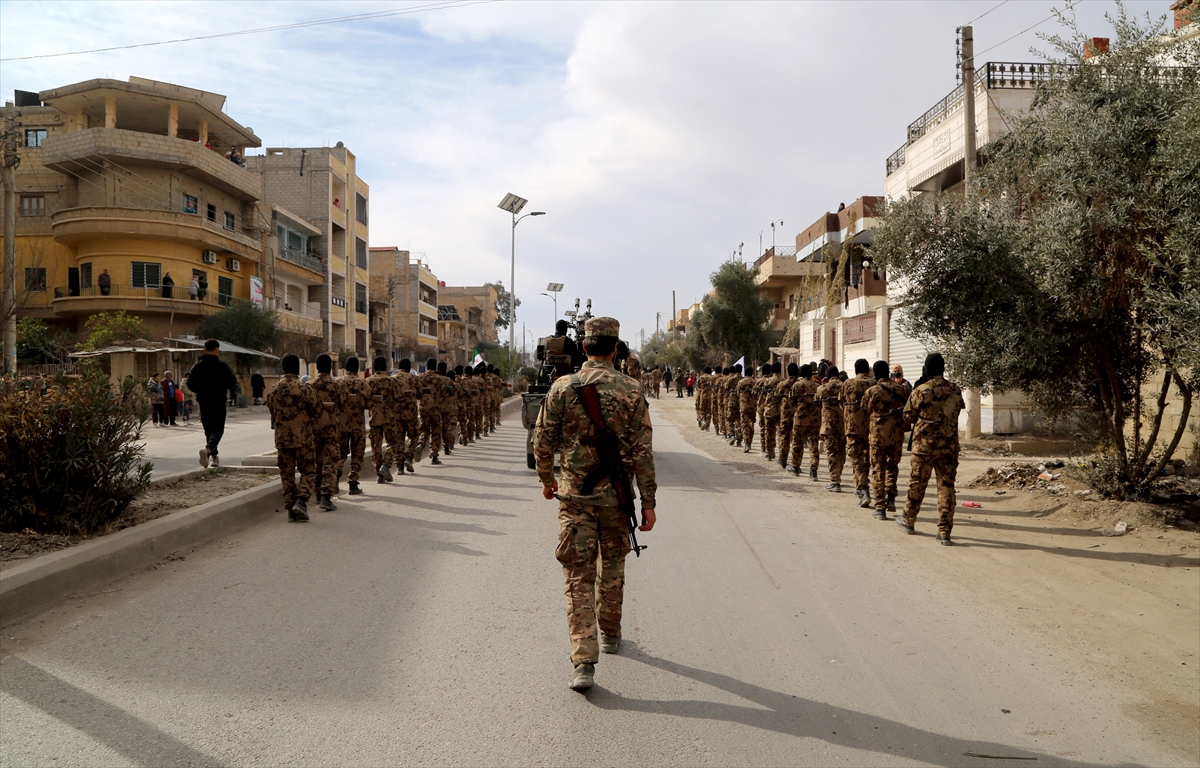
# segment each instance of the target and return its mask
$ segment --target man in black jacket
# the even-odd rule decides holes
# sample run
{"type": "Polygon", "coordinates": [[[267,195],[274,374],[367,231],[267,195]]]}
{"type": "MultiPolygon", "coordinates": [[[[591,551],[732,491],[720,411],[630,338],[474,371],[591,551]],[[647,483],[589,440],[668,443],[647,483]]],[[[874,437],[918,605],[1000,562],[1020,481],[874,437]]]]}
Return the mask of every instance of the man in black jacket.
{"type": "Polygon", "coordinates": [[[227,393],[237,394],[240,388],[237,379],[228,365],[219,359],[219,342],[215,339],[208,339],[204,345],[204,353],[187,375],[186,384],[196,396],[207,445],[199,453],[201,467],[219,467],[218,445],[225,429],[227,393]]]}

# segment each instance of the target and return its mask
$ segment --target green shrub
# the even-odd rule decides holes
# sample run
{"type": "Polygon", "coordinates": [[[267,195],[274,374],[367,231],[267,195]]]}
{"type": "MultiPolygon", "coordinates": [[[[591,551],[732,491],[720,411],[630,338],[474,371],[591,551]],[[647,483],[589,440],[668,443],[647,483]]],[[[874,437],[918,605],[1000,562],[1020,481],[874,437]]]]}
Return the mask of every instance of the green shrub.
{"type": "Polygon", "coordinates": [[[142,462],[141,430],[147,411],[142,383],[127,378],[115,391],[102,371],[90,367],[79,377],[58,376],[52,379],[0,379],[0,532],[15,532],[30,528],[40,533],[83,534],[99,531],[117,517],[149,485],[151,464],[142,462]]]}
{"type": "Polygon", "coordinates": [[[251,398],[247,395],[239,393],[236,398],[236,407],[240,409],[248,408],[251,403],[251,398]]]}

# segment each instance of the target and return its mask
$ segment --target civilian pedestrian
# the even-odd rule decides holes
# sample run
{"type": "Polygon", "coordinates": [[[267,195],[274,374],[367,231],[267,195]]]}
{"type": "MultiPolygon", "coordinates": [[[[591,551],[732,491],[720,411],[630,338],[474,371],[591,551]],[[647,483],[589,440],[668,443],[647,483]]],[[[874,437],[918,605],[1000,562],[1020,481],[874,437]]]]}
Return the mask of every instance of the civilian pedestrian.
{"type": "Polygon", "coordinates": [[[100,290],[101,296],[106,296],[110,295],[111,289],[111,278],[107,269],[103,269],[101,274],[97,279],[97,284],[100,290]]]}
{"type": "Polygon", "coordinates": [[[227,413],[226,408],[226,396],[228,392],[237,392],[239,388],[237,379],[230,367],[219,358],[219,342],[215,339],[207,339],[204,345],[204,352],[189,372],[186,379],[188,388],[195,394],[200,410],[200,416],[205,435],[205,447],[198,451],[201,467],[219,467],[218,446],[224,432],[227,413]]]}
{"type": "Polygon", "coordinates": [[[173,379],[173,374],[170,370],[163,373],[163,379],[161,383],[161,387],[163,394],[163,426],[176,426],[177,400],[176,400],[178,389],[176,384],[173,379]]]}
{"type": "Polygon", "coordinates": [[[160,374],[156,371],[146,383],[146,386],[151,405],[152,422],[155,427],[159,427],[162,414],[162,406],[164,399],[164,395],[160,379],[160,374]]]}
{"type": "Polygon", "coordinates": [[[173,298],[173,292],[174,282],[168,271],[163,277],[161,283],[162,298],[173,298]]]}

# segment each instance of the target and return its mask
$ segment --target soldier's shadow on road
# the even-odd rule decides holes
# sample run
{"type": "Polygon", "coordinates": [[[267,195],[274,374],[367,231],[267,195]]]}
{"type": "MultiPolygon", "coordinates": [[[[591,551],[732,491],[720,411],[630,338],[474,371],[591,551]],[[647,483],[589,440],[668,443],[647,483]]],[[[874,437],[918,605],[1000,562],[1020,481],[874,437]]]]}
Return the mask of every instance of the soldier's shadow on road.
{"type": "Polygon", "coordinates": [[[663,700],[630,698],[600,687],[592,689],[588,697],[589,704],[601,709],[649,713],[696,719],[725,721],[801,738],[815,738],[841,747],[863,750],[936,765],[995,764],[992,759],[965,757],[965,753],[1080,767],[1088,764],[993,742],[970,741],[925,730],[876,716],[772,690],[738,680],[729,676],[688,666],[653,656],[640,650],[636,644],[627,639],[622,641],[621,658],[640,663],[711,686],[752,702],[754,706],[740,706],[700,700],[663,700]]]}
{"type": "MultiPolygon", "coordinates": [[[[386,500],[393,505],[403,507],[412,507],[455,515],[503,517],[516,517],[517,515],[509,513],[505,513],[492,510],[466,509],[449,505],[409,498],[399,498],[386,500]]],[[[522,499],[513,499],[517,501],[526,501],[522,499]]]]}

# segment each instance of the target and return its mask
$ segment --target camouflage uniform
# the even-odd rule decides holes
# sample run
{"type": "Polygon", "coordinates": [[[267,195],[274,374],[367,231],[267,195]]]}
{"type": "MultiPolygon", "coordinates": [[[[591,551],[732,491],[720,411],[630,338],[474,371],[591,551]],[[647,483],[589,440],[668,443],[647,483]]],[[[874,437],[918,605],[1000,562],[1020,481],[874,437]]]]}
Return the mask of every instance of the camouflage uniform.
{"type": "Polygon", "coordinates": [[[936,470],[938,481],[939,534],[948,538],[952,529],[955,504],[955,479],[959,456],[958,415],[965,407],[960,388],[941,376],[935,376],[913,390],[903,411],[903,420],[913,428],[911,473],[903,520],[910,526],[914,524],[922,503],[931,473],[936,470]]]}
{"type": "Polygon", "coordinates": [[[757,390],[760,381],[750,377],[745,377],[737,384],[736,391],[738,402],[740,425],[740,435],[745,449],[748,453],[752,444],[755,430],[757,390]]]}
{"type": "Polygon", "coordinates": [[[427,370],[416,377],[420,406],[421,442],[428,447],[430,458],[436,458],[441,451],[442,429],[442,412],[441,401],[444,392],[445,380],[434,370],[427,370]]]}
{"type": "MultiPolygon", "coordinates": [[[[420,421],[417,396],[418,386],[414,376],[410,371],[399,370],[392,378],[395,383],[393,390],[393,407],[390,424],[387,429],[389,452],[395,454],[396,464],[403,460],[414,460],[416,453],[416,447],[420,433],[420,421]]],[[[388,456],[386,463],[390,468],[393,456],[388,456]]]]}
{"type": "Polygon", "coordinates": [[[459,388],[456,381],[446,376],[439,374],[443,378],[442,419],[442,442],[444,449],[448,452],[452,452],[455,442],[455,429],[458,424],[459,406],[461,398],[459,388]]]}
{"type": "Polygon", "coordinates": [[[814,396],[819,386],[810,378],[801,377],[791,385],[790,396],[795,408],[792,424],[790,463],[799,473],[803,460],[806,443],[810,451],[810,472],[818,471],[820,457],[819,442],[820,410],[814,396]]]}
{"type": "Polygon", "coordinates": [[[762,446],[769,461],[776,458],[776,449],[780,419],[780,413],[781,397],[778,388],[783,379],[778,373],[764,380],[762,388],[762,419],[763,423],[762,446]]]}
{"type": "Polygon", "coordinates": [[[344,419],[343,389],[329,373],[319,373],[317,378],[309,381],[306,385],[314,391],[323,408],[313,427],[313,436],[315,443],[316,476],[319,482],[319,495],[331,495],[337,492],[337,480],[340,450],[341,425],[344,419]]]}
{"type": "Polygon", "coordinates": [[[281,474],[283,498],[286,506],[289,510],[298,499],[309,500],[313,490],[315,471],[313,425],[323,410],[313,390],[301,384],[296,374],[285,374],[272,388],[265,401],[270,413],[277,455],[277,464],[281,474]],[[295,475],[299,470],[301,480],[297,486],[295,475]]]}
{"type": "Polygon", "coordinates": [[[894,499],[897,493],[898,468],[903,445],[904,427],[901,412],[907,399],[907,390],[903,385],[885,378],[878,380],[877,385],[868,390],[862,399],[862,410],[868,414],[870,425],[870,458],[874,507],[877,511],[886,512],[888,497],[894,499]]]}
{"type": "Polygon", "coordinates": [[[724,403],[726,410],[726,421],[729,437],[735,442],[740,443],[741,439],[740,428],[740,400],[737,393],[738,385],[743,377],[735,372],[727,377],[724,393],[724,403]]]}
{"type": "Polygon", "coordinates": [[[355,482],[359,480],[365,452],[366,433],[365,422],[365,412],[368,406],[368,395],[366,382],[356,374],[347,373],[337,380],[343,395],[343,415],[340,440],[338,469],[339,483],[341,468],[347,457],[350,458],[349,482],[355,482]]]}
{"type": "MultiPolygon", "coordinates": [[[[610,363],[588,360],[576,376],[559,378],[551,387],[538,418],[534,446],[539,478],[545,486],[555,482],[553,470],[555,449],[561,450],[562,463],[559,496],[573,499],[559,503],[560,532],[556,555],[564,570],[568,625],[572,644],[571,662],[596,664],[600,655],[596,627],[606,636],[620,637],[624,581],[624,560],[629,551],[627,520],[619,509],[614,488],[609,480],[602,481],[584,504],[577,500],[583,480],[599,459],[595,448],[581,443],[580,438],[596,433],[572,387],[574,378],[584,385],[595,383],[600,391],[603,417],[608,428],[617,435],[626,472],[636,482],[643,510],[654,508],[656,488],[652,450],[652,428],[644,393],[637,381],[617,373],[610,363]]],[[[608,321],[607,317],[587,321],[590,335],[597,320],[608,321]]]]}
{"type": "Polygon", "coordinates": [[[842,407],[839,399],[842,382],[836,377],[817,389],[816,398],[821,404],[822,410],[820,435],[825,449],[831,483],[840,484],[846,456],[846,442],[842,407]]]}
{"type": "Polygon", "coordinates": [[[779,403],[780,410],[779,417],[778,456],[780,465],[786,467],[791,446],[792,426],[795,410],[795,404],[790,395],[791,388],[797,380],[789,376],[784,378],[776,385],[774,394],[779,403]]]}
{"type": "Polygon", "coordinates": [[[867,390],[876,385],[874,378],[865,373],[859,374],[842,384],[840,396],[843,407],[847,448],[847,454],[852,464],[856,491],[868,492],[870,483],[869,430],[866,415],[861,408],[861,401],[867,390]]]}
{"type": "Polygon", "coordinates": [[[654,395],[657,400],[660,396],[660,391],[662,380],[662,371],[655,369],[651,375],[651,379],[654,395]]]}
{"type": "Polygon", "coordinates": [[[369,435],[373,456],[373,464],[377,472],[382,468],[390,468],[391,459],[384,447],[385,437],[389,437],[388,432],[392,430],[397,396],[397,381],[388,375],[386,370],[376,370],[365,382],[368,394],[369,420],[369,435]]]}
{"type": "Polygon", "coordinates": [[[496,373],[489,373],[484,377],[487,383],[486,410],[486,421],[489,432],[495,430],[500,421],[500,405],[502,401],[502,392],[505,386],[503,381],[496,373]]]}

